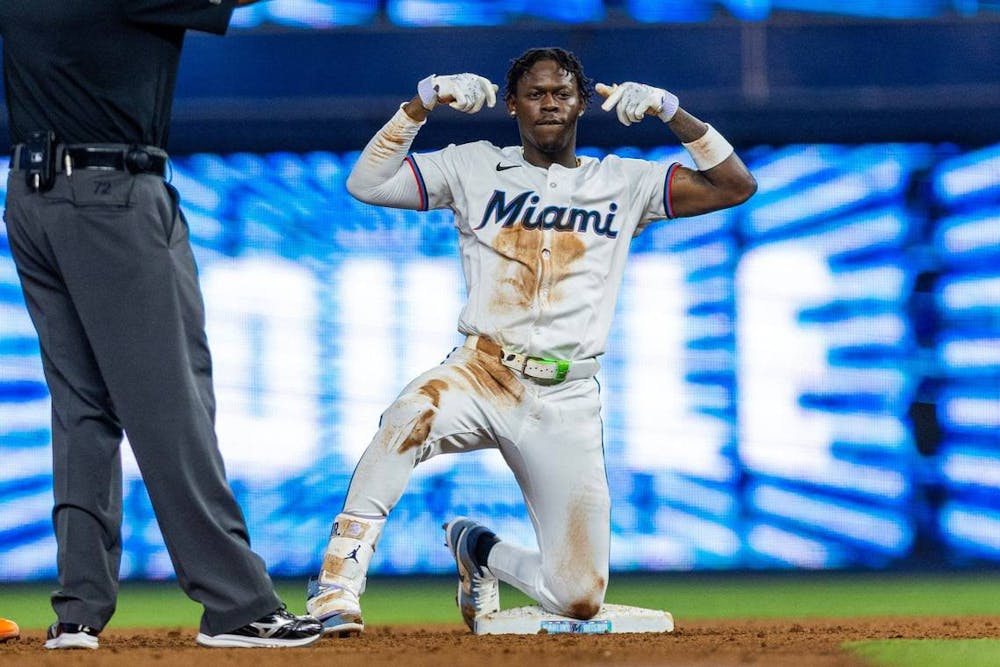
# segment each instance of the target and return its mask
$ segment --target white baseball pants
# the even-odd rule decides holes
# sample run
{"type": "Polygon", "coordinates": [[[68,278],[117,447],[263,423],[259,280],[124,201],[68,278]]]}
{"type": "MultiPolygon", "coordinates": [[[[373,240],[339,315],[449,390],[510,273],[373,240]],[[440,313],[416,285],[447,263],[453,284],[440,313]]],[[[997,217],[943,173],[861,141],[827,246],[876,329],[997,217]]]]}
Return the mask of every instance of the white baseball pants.
{"type": "Polygon", "coordinates": [[[379,430],[356,466],[343,511],[354,516],[385,518],[399,500],[416,465],[439,454],[498,448],[520,485],[537,538],[538,550],[524,549],[501,541],[491,550],[488,566],[497,577],[524,592],[550,612],[578,618],[590,618],[601,609],[608,580],[610,528],[610,499],[604,463],[599,387],[593,377],[546,387],[521,377],[486,354],[462,347],[454,349],[445,362],[414,379],[383,414],[379,430]]]}

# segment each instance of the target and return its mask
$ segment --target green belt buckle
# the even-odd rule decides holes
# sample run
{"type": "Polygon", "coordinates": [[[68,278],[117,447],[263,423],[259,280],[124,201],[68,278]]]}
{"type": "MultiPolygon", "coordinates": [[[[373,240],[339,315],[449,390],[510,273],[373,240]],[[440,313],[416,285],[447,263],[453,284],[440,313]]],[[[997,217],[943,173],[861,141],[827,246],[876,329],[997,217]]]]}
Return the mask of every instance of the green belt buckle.
{"type": "Polygon", "coordinates": [[[553,378],[554,382],[558,383],[564,381],[568,373],[571,363],[569,360],[562,360],[541,358],[537,360],[547,364],[551,364],[556,366],[555,374],[553,378]]]}

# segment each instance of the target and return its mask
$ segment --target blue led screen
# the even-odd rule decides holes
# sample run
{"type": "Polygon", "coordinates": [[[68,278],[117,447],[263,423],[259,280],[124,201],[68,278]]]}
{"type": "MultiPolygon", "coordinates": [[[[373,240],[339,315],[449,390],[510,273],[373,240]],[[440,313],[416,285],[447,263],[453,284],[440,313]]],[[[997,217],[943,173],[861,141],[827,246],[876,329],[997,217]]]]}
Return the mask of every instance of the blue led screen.
{"type": "Polygon", "coordinates": [[[766,19],[778,11],[795,14],[897,19],[915,19],[948,16],[974,16],[982,13],[989,14],[1000,10],[998,0],[852,0],[848,2],[832,0],[561,0],[557,2],[528,2],[524,0],[269,0],[240,10],[234,14],[232,26],[236,29],[251,29],[272,27],[321,29],[348,26],[380,25],[383,21],[396,26],[413,27],[505,25],[528,21],[540,21],[570,24],[593,23],[608,20],[630,21],[644,23],[685,23],[709,21],[717,17],[755,21],[766,19]]]}
{"type": "MultiPolygon", "coordinates": [[[[973,150],[945,144],[759,146],[742,152],[761,185],[758,194],[741,208],[655,224],[635,240],[601,375],[608,471],[612,492],[612,567],[617,570],[891,567],[914,564],[929,556],[949,565],[1000,559],[1000,145],[973,150]]],[[[410,379],[441,360],[461,339],[454,326],[465,294],[451,213],[384,210],[357,203],[344,190],[344,180],[357,153],[187,155],[173,158],[171,179],[182,195],[199,264],[215,368],[220,443],[255,546],[277,576],[313,574],[356,461],[373,434],[381,412],[410,379]]],[[[23,304],[4,228],[0,225],[0,581],[53,577],[56,552],[50,522],[49,406],[35,336],[23,304]]],[[[484,521],[508,539],[530,547],[534,537],[516,485],[499,456],[489,452],[438,457],[420,466],[390,520],[372,566],[378,573],[445,572],[454,567],[439,535],[441,520],[463,512],[484,521]]],[[[173,573],[137,469],[126,453],[123,577],[167,578],[173,573]]],[[[682,149],[620,149],[619,154],[690,163],[682,149]]]]}

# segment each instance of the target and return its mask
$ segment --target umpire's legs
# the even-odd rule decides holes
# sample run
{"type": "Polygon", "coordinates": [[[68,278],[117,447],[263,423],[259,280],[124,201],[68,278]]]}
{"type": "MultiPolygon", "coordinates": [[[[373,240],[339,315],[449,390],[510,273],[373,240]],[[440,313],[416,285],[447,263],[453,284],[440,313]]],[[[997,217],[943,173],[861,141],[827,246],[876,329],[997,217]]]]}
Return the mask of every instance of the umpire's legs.
{"type": "Polygon", "coordinates": [[[239,627],[268,613],[280,604],[262,560],[250,548],[244,518],[227,482],[214,428],[214,399],[211,387],[211,361],[205,333],[204,308],[187,231],[174,194],[158,178],[138,177],[135,183],[136,214],[131,228],[114,230],[121,235],[115,249],[123,254],[100,280],[110,286],[128,275],[130,289],[109,299],[93,291],[94,300],[86,305],[94,317],[89,323],[100,332],[95,349],[145,482],[180,585],[191,598],[205,605],[200,631],[213,635],[239,627]],[[105,315],[120,301],[131,301],[131,306],[120,310],[116,322],[109,322],[105,315]]]}
{"type": "Polygon", "coordinates": [[[124,430],[128,435],[182,589],[205,607],[200,630],[212,635],[228,631],[272,611],[279,603],[262,560],[251,551],[243,517],[228,485],[214,430],[214,401],[211,395],[211,363],[204,331],[204,311],[186,228],[172,193],[158,177],[78,170],[70,179],[72,200],[66,220],[50,220],[46,230],[124,430]]]}
{"type": "Polygon", "coordinates": [[[58,618],[64,622],[88,625],[100,631],[115,611],[121,550],[121,469],[119,449],[123,434],[87,338],[36,215],[24,215],[14,195],[7,201],[8,236],[30,315],[38,333],[44,371],[52,402],[53,518],[58,550],[59,590],[53,593],[52,604],[58,618]]]}

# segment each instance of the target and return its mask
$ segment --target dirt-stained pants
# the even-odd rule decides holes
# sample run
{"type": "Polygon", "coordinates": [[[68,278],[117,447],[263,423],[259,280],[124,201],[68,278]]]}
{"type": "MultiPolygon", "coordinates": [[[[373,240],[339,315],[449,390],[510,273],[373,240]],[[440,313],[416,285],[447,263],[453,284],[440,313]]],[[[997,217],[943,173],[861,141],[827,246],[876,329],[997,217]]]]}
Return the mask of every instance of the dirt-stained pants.
{"type": "Polygon", "coordinates": [[[599,386],[592,377],[547,387],[519,377],[484,353],[458,347],[443,364],[414,379],[383,414],[380,428],[356,467],[343,512],[368,518],[385,518],[402,496],[415,465],[439,454],[498,448],[520,485],[537,538],[539,550],[524,549],[501,541],[491,551],[488,566],[497,577],[526,593],[550,612],[586,619],[598,613],[606,591],[609,564],[610,502],[604,462],[599,386]]]}

